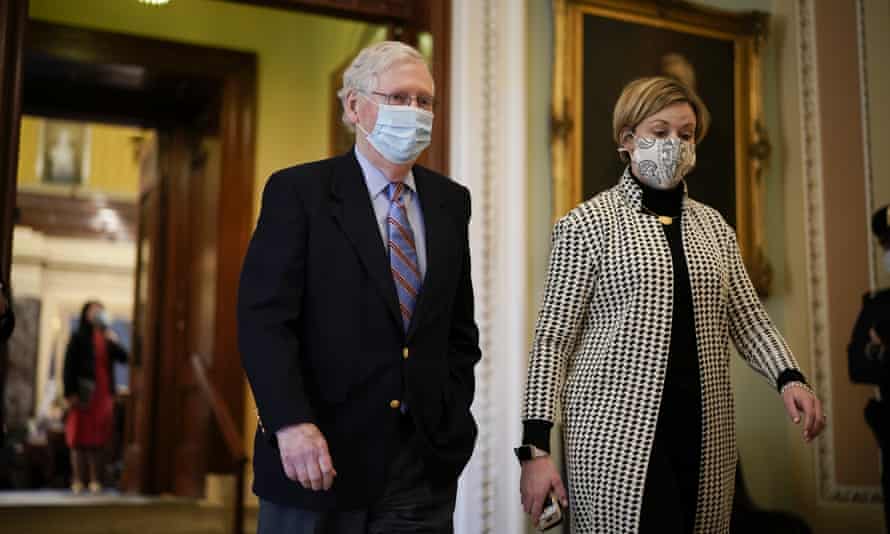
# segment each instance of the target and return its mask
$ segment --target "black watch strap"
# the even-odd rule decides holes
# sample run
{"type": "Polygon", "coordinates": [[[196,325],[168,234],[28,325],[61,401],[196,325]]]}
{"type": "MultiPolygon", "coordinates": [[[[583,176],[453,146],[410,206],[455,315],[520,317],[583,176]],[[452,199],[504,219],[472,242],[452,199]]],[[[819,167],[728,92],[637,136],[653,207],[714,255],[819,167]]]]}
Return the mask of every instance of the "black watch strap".
{"type": "Polygon", "coordinates": [[[523,446],[515,447],[514,451],[520,463],[521,462],[531,460],[533,456],[532,449],[532,445],[521,445],[523,446]]]}

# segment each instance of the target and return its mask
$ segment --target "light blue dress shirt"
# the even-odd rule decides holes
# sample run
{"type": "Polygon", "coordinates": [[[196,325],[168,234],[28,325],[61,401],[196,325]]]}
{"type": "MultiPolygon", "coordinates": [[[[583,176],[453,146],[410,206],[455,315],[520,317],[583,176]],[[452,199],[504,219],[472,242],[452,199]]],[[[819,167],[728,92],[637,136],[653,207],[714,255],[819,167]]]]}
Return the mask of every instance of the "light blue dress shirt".
{"type": "MultiPolygon", "coordinates": [[[[383,245],[388,255],[388,231],[386,218],[390,207],[390,201],[386,191],[389,181],[385,175],[377,168],[355,147],[355,154],[362,170],[377,221],[383,245]]],[[[403,181],[407,188],[403,195],[403,201],[406,207],[409,223],[413,232],[421,275],[425,278],[427,264],[424,222],[413,172],[410,170],[403,181]]]]}

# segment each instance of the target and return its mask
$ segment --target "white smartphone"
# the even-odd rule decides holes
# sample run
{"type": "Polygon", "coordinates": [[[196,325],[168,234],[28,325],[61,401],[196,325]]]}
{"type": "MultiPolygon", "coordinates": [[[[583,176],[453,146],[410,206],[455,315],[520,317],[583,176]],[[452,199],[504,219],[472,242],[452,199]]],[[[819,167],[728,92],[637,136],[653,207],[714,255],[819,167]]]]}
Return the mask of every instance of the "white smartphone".
{"type": "Polygon", "coordinates": [[[560,524],[563,519],[562,509],[558,499],[555,494],[551,493],[538,522],[538,529],[542,532],[550,529],[560,524]]]}

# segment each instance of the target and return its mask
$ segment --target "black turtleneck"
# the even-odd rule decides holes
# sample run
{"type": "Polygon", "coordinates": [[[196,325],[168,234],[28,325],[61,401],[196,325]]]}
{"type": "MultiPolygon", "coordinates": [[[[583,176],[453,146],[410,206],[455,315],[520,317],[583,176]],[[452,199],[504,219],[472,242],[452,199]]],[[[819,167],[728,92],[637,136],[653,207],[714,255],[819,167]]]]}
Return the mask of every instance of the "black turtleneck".
{"type": "Polygon", "coordinates": [[[672,393],[674,389],[678,388],[688,395],[696,396],[700,405],[700,384],[694,313],[691,286],[682,237],[682,210],[685,193],[683,184],[669,190],[662,190],[651,188],[634,178],[643,191],[642,204],[648,211],[663,216],[673,217],[672,224],[661,225],[671,251],[673,270],[673,302],[670,353],[665,386],[666,395],[672,393]]]}
{"type": "Polygon", "coordinates": [[[669,356],[657,426],[648,469],[641,519],[641,532],[691,532],[694,523],[701,449],[701,391],[692,290],[683,242],[683,204],[685,193],[683,184],[671,190],[660,190],[649,187],[636,180],[643,192],[642,203],[647,213],[673,217],[671,224],[661,224],[672,257],[673,275],[673,299],[669,356]]]}

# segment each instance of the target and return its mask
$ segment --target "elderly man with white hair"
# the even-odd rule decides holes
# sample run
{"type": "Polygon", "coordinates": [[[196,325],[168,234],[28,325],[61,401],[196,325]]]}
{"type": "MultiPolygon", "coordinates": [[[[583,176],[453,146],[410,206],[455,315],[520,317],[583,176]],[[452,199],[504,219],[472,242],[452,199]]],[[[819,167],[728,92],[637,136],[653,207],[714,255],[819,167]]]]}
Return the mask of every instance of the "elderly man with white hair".
{"type": "Polygon", "coordinates": [[[471,198],[466,188],[414,162],[430,142],[435,105],[434,83],[426,63],[416,50],[399,42],[382,42],[362,50],[345,72],[340,96],[344,122],[356,130],[355,148],[340,156],[275,172],[266,185],[261,213],[241,274],[238,308],[239,346],[259,412],[254,459],[254,491],[260,497],[259,533],[451,533],[458,477],[471,455],[478,430],[470,409],[474,393],[474,366],[481,357],[474,315],[468,237],[471,198]]]}

